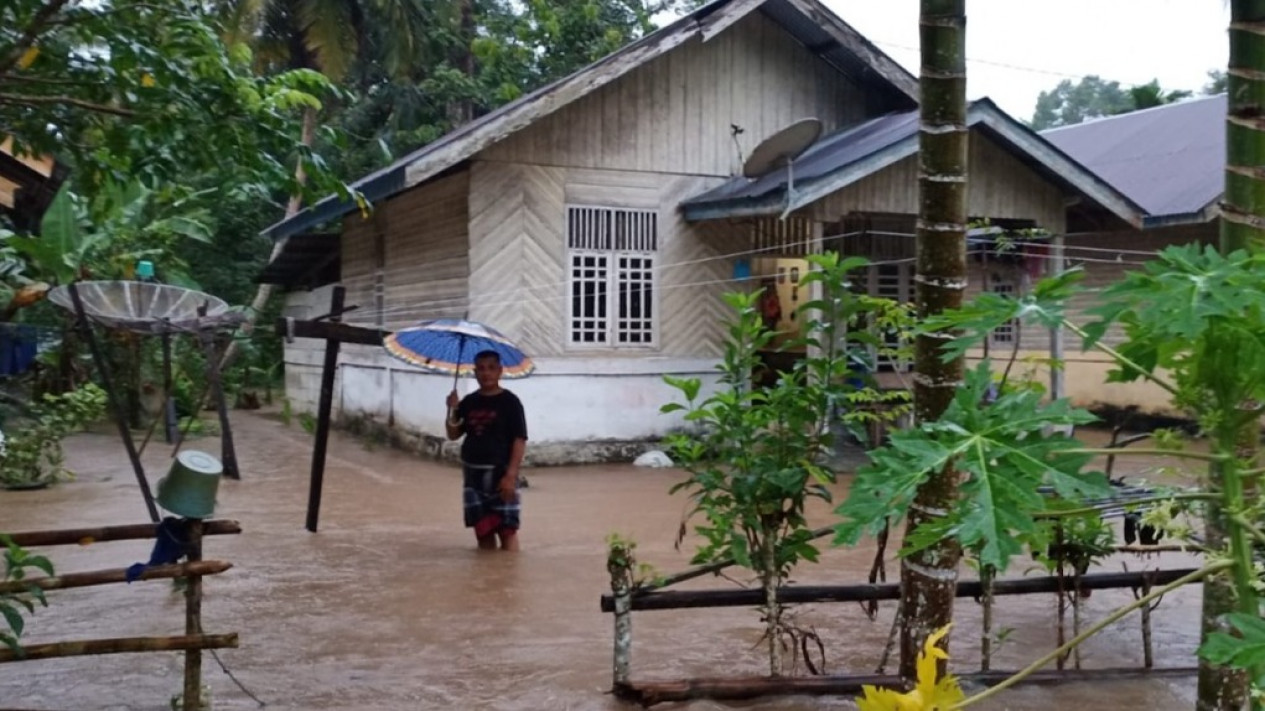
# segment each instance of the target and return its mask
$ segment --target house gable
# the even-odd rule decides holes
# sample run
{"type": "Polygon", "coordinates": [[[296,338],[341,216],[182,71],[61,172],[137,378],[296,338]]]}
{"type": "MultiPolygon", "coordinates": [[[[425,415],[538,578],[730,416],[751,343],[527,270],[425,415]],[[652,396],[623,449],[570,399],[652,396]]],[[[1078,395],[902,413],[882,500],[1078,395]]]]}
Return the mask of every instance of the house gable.
{"type": "MultiPolygon", "coordinates": [[[[715,0],[669,25],[640,39],[565,78],[541,88],[464,125],[391,164],[356,181],[351,185],[369,201],[378,202],[433,178],[486,149],[692,39],[713,37],[756,10],[774,19],[824,59],[868,86],[872,91],[886,95],[899,109],[916,106],[917,80],[816,0],[715,0]]],[[[277,240],[296,234],[356,210],[356,201],[331,196],[265,229],[263,234],[277,240]]]]}
{"type": "Polygon", "coordinates": [[[757,11],[743,17],[715,36],[693,38],[477,154],[477,159],[541,165],[728,177],[741,171],[741,155],[747,155],[762,140],[794,121],[807,117],[819,118],[826,132],[891,108],[891,96],[873,91],[811,51],[769,16],[757,11]],[[730,126],[738,126],[743,132],[735,137],[730,126]]]}

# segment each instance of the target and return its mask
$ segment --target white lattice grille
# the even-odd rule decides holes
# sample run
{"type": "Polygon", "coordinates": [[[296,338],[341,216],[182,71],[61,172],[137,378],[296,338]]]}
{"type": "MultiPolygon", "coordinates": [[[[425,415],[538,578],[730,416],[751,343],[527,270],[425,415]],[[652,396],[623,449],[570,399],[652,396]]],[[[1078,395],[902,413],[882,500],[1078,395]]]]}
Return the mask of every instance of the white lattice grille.
{"type": "Polygon", "coordinates": [[[570,337],[573,344],[603,345],[608,344],[609,324],[608,320],[610,271],[609,267],[610,255],[584,251],[572,251],[571,256],[571,281],[570,337]]]}
{"type": "Polygon", "coordinates": [[[569,206],[567,236],[570,258],[569,291],[571,299],[568,326],[570,344],[580,346],[646,347],[656,344],[657,308],[655,278],[655,254],[658,248],[657,213],[653,211],[592,207],[569,206]]]}
{"type": "MultiPolygon", "coordinates": [[[[1017,337],[1019,324],[1017,319],[1013,319],[994,329],[991,334],[991,341],[996,344],[1013,344],[1017,337]]],[[[992,282],[990,286],[991,292],[1013,298],[1018,291],[1014,282],[1001,280],[992,282]]]]}
{"type": "Polygon", "coordinates": [[[654,341],[654,286],[653,257],[645,255],[620,254],[616,257],[617,263],[616,280],[618,295],[617,321],[615,330],[617,341],[620,345],[651,345],[654,341]]]}
{"type": "MultiPolygon", "coordinates": [[[[870,268],[869,281],[869,295],[903,304],[913,301],[911,272],[913,265],[906,263],[876,265],[870,268]]],[[[910,364],[875,352],[875,362],[880,370],[907,370],[910,364]]],[[[878,334],[887,348],[899,348],[902,344],[901,334],[894,330],[888,329],[878,334]]]]}

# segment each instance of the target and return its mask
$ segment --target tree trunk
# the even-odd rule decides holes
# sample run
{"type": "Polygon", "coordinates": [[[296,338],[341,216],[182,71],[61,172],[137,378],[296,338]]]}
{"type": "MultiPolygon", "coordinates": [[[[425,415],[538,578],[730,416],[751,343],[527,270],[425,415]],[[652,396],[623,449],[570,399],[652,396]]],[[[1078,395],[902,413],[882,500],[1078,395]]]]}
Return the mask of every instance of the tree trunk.
{"type": "MultiPolygon", "coordinates": [[[[920,319],[961,305],[966,283],[966,192],[968,139],[965,96],[965,0],[921,0],[920,23],[921,47],[921,112],[919,201],[916,252],[916,301],[920,319]]],[[[904,620],[901,631],[900,674],[906,679],[915,679],[917,656],[928,635],[951,622],[960,550],[955,540],[947,540],[902,559],[901,567],[904,620]]],[[[922,335],[915,341],[914,410],[918,421],[934,421],[945,411],[962,379],[963,361],[942,362],[939,352],[943,339],[922,335]]],[[[907,532],[940,515],[953,504],[959,476],[951,466],[929,478],[919,489],[908,516],[907,532]]]]}
{"type": "Polygon", "coordinates": [[[1265,177],[1260,172],[1265,165],[1265,73],[1265,16],[1265,0],[1230,0],[1231,16],[1227,86],[1228,101],[1225,188],[1221,209],[1221,247],[1223,252],[1251,247],[1260,248],[1265,245],[1265,177]]]}
{"type": "MultiPolygon", "coordinates": [[[[1228,667],[1218,666],[1200,658],[1197,685],[1197,711],[1239,711],[1246,701],[1247,677],[1243,672],[1228,667]]],[[[1224,619],[1224,615],[1235,611],[1235,593],[1233,579],[1228,575],[1215,575],[1204,580],[1203,588],[1201,640],[1213,632],[1234,633],[1224,619]]],[[[1211,550],[1223,550],[1227,542],[1224,510],[1216,501],[1209,501],[1206,511],[1205,545],[1211,550]]]]}
{"type": "Polygon", "coordinates": [[[770,676],[781,676],[782,658],[779,632],[781,607],[778,598],[778,579],[774,536],[770,532],[766,531],[762,554],[762,572],[766,613],[766,634],[768,638],[769,650],[770,676]]]}
{"type": "MultiPolygon", "coordinates": [[[[1227,76],[1227,125],[1225,189],[1221,206],[1220,245],[1223,254],[1242,249],[1259,249],[1265,246],[1265,177],[1260,173],[1265,166],[1265,74],[1265,35],[1265,0],[1231,0],[1231,23],[1229,31],[1229,60],[1227,76]]],[[[1228,711],[1241,709],[1246,700],[1247,676],[1239,671],[1213,665],[1200,659],[1196,709],[1200,711],[1228,711]]],[[[1236,610],[1237,600],[1234,583],[1229,576],[1215,576],[1205,581],[1202,608],[1202,638],[1216,631],[1228,632],[1223,616],[1236,610]]],[[[1224,508],[1215,502],[1209,502],[1206,521],[1206,546],[1219,550],[1227,544],[1229,525],[1224,508]]],[[[1251,446],[1243,449],[1255,449],[1258,428],[1252,426],[1249,431],[1251,446]]],[[[1225,484],[1214,472],[1213,487],[1219,490],[1225,484]]],[[[1255,452],[1239,451],[1240,456],[1250,457],[1255,452]]]]}
{"type": "MultiPolygon", "coordinates": [[[[272,289],[270,284],[260,283],[246,315],[246,320],[241,327],[242,334],[250,334],[258,317],[267,303],[272,289]]],[[[313,145],[317,119],[316,110],[310,107],[304,110],[302,126],[301,141],[302,145],[309,148],[313,145]]],[[[238,351],[238,342],[234,338],[229,345],[220,361],[221,372],[226,369],[238,351]]],[[[298,213],[302,205],[302,197],[297,192],[290,198],[284,218],[288,219],[298,213]]],[[[301,160],[296,167],[295,174],[296,182],[300,187],[305,184],[307,176],[301,160]]],[[[274,243],[268,262],[270,262],[278,256],[284,246],[284,240],[279,240],[274,243]]]]}
{"type": "MultiPolygon", "coordinates": [[[[475,38],[474,0],[458,0],[458,24],[456,41],[451,58],[452,63],[468,80],[473,81],[475,74],[475,58],[472,49],[472,44],[475,38]]],[[[473,101],[467,97],[452,102],[448,107],[448,117],[452,128],[456,128],[473,120],[473,101]]]]}

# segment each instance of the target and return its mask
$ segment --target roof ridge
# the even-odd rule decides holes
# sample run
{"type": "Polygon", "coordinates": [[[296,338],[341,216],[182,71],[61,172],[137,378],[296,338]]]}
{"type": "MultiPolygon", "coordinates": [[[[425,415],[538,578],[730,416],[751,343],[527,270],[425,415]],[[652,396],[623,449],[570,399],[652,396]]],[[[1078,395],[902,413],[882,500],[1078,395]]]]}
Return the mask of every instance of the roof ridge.
{"type": "Polygon", "coordinates": [[[1173,102],[1108,116],[1103,116],[1091,118],[1078,123],[1054,127],[1039,131],[1040,135],[1045,135],[1068,129],[1074,129],[1101,124],[1112,120],[1136,117],[1142,114],[1147,114],[1225,97],[1225,93],[1210,95],[1203,95],[1180,100],[1173,102]]]}

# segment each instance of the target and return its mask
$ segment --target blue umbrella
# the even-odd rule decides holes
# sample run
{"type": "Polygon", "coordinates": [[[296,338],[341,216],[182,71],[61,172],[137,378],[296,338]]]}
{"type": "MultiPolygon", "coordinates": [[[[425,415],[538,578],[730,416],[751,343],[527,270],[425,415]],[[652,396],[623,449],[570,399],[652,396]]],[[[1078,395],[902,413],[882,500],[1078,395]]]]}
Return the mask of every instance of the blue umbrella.
{"type": "Polygon", "coordinates": [[[509,379],[526,377],[535,369],[532,361],[505,336],[495,329],[480,323],[462,319],[435,319],[421,322],[417,325],[396,331],[384,338],[384,346],[392,356],[428,371],[454,375],[454,382],[462,375],[473,375],[475,355],[483,351],[494,351],[499,355],[503,369],[502,377],[509,379]]]}

